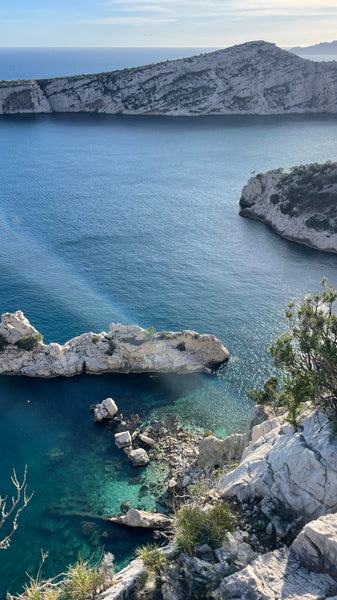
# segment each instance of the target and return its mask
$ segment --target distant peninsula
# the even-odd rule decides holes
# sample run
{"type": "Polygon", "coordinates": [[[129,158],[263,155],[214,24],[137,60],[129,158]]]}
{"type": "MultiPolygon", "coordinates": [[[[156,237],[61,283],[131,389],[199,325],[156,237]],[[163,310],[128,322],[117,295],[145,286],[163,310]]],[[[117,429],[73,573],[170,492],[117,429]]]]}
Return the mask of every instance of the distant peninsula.
{"type": "Polygon", "coordinates": [[[323,164],[311,164],[296,166],[291,169],[289,173],[284,173],[282,169],[272,170],[251,178],[243,189],[240,201],[241,210],[239,215],[261,221],[269,225],[282,237],[311,247],[320,250],[337,253],[337,164],[329,161],[323,164]]]}
{"type": "Polygon", "coordinates": [[[337,40],[330,42],[323,42],[310,46],[303,47],[299,46],[291,48],[291,52],[300,54],[317,55],[337,55],[337,40]]]}
{"type": "Polygon", "coordinates": [[[136,325],[111,324],[109,332],[92,333],[88,332],[72,339],[61,345],[57,343],[43,344],[43,337],[30,323],[21,310],[14,313],[3,313],[0,325],[0,375],[21,375],[45,378],[64,376],[68,377],[81,374],[122,373],[185,373],[202,372],[211,373],[212,368],[224,362],[229,356],[228,351],[214,335],[202,334],[185,329],[178,332],[163,332],[156,333],[153,327],[144,329],[136,325]]]}
{"type": "Polygon", "coordinates": [[[313,62],[281,49],[274,44],[261,41],[254,41],[198,56],[112,72],[50,79],[7,81],[0,82],[0,114],[73,113],[101,113],[119,115],[170,115],[174,116],[221,115],[262,115],[308,113],[337,113],[337,62],[313,62]]]}

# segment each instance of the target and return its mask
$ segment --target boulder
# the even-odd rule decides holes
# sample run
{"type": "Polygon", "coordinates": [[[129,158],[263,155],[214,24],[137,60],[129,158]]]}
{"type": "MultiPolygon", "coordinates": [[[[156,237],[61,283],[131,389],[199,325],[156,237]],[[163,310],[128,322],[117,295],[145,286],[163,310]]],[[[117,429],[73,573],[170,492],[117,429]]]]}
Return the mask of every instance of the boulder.
{"type": "Polygon", "coordinates": [[[123,448],[131,445],[132,441],[132,438],[129,431],[123,431],[125,432],[116,433],[114,437],[115,437],[115,443],[118,448],[123,448]]]}
{"type": "Polygon", "coordinates": [[[108,519],[111,522],[129,527],[141,528],[156,529],[164,529],[172,525],[173,521],[172,519],[160,513],[154,513],[140,510],[136,509],[130,509],[125,515],[113,516],[108,519]]]}
{"type": "Polygon", "coordinates": [[[142,442],[147,445],[147,446],[152,447],[155,445],[155,440],[145,435],[140,433],[138,436],[141,441],[142,442]]]}
{"type": "Polygon", "coordinates": [[[132,462],[133,466],[143,466],[147,465],[150,461],[149,457],[147,453],[144,449],[140,448],[132,450],[128,453],[128,456],[132,462]]]}
{"type": "Polygon", "coordinates": [[[94,419],[97,423],[104,419],[110,419],[115,417],[118,412],[118,408],[116,404],[112,398],[107,398],[102,401],[102,403],[95,404],[94,409],[94,419]]]}
{"type": "Polygon", "coordinates": [[[211,435],[203,438],[202,439],[199,444],[199,457],[198,459],[200,467],[203,469],[207,467],[221,467],[234,461],[240,460],[248,441],[247,434],[233,434],[224,439],[221,439],[211,435]]]}
{"type": "Polygon", "coordinates": [[[311,522],[306,525],[299,534],[291,546],[291,550],[296,554],[302,564],[308,568],[321,573],[327,573],[337,580],[337,514],[329,514],[311,522]]]}

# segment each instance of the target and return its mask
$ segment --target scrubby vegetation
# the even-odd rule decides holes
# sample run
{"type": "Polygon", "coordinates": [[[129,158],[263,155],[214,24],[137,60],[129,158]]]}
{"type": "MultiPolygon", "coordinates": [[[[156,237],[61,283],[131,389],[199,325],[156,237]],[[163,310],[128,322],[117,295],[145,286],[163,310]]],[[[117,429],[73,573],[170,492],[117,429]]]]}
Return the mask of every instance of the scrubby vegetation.
{"type": "Polygon", "coordinates": [[[281,399],[288,409],[288,419],[293,426],[297,427],[299,423],[299,413],[304,402],[310,401],[313,405],[322,407],[335,418],[337,414],[337,317],[336,313],[337,291],[323,279],[321,283],[323,290],[320,294],[311,294],[307,296],[296,306],[294,301],[289,302],[286,312],[288,331],[279,336],[269,350],[274,359],[275,367],[282,372],[281,384],[283,389],[279,391],[279,383],[276,377],[270,378],[264,385],[263,391],[251,390],[250,397],[258,401],[276,403],[281,399]]]}
{"type": "Polygon", "coordinates": [[[0,335],[0,351],[3,351],[6,347],[8,344],[8,342],[6,338],[1,334],[0,335]]]}
{"type": "Polygon", "coordinates": [[[75,565],[68,567],[67,571],[53,578],[47,579],[42,579],[42,568],[48,554],[42,552],[42,561],[36,577],[28,576],[28,582],[25,584],[23,592],[14,596],[10,594],[7,595],[7,600],[92,600],[99,591],[104,589],[113,583],[113,555],[109,554],[104,555],[98,564],[93,565],[87,560],[79,559],[75,565]]]}
{"type": "Polygon", "coordinates": [[[292,167],[289,173],[282,175],[280,180],[276,186],[277,192],[270,196],[270,200],[273,205],[278,204],[281,212],[290,216],[297,216],[306,211],[314,214],[309,217],[306,222],[307,227],[320,231],[327,230],[333,233],[337,233],[337,163],[333,163],[329,161],[323,164],[316,163],[292,167]]]}
{"type": "Polygon", "coordinates": [[[166,562],[166,557],[155,544],[148,544],[136,550],[136,555],[143,560],[145,566],[149,571],[154,573],[158,573],[162,567],[166,562]]]}
{"type": "Polygon", "coordinates": [[[39,333],[35,334],[32,334],[26,335],[20,338],[15,344],[17,347],[23,350],[27,351],[31,351],[37,347],[39,343],[43,341],[43,335],[39,333]]]}
{"type": "Polygon", "coordinates": [[[209,510],[205,510],[196,502],[191,504],[187,504],[180,508],[175,515],[175,532],[176,542],[179,550],[191,555],[195,555],[196,551],[196,547],[202,544],[207,544],[212,548],[220,547],[227,532],[233,530],[234,524],[234,519],[228,507],[225,503],[220,502],[216,504],[209,510]]]}

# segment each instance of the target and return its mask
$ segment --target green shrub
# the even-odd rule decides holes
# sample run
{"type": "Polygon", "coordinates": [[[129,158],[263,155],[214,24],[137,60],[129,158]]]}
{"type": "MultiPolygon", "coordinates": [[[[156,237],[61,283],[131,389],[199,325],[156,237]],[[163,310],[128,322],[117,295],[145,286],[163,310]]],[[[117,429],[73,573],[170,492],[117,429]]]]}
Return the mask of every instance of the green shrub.
{"type": "Polygon", "coordinates": [[[100,342],[100,336],[96,334],[95,333],[92,337],[92,342],[95,344],[99,342],[100,342]]]}
{"type": "Polygon", "coordinates": [[[180,342],[176,347],[177,350],[181,352],[185,352],[186,350],[186,346],[184,342],[180,342]]]}
{"type": "Polygon", "coordinates": [[[112,356],[116,348],[116,344],[111,340],[109,340],[108,343],[109,347],[108,348],[105,352],[106,355],[112,356]]]}
{"type": "Polygon", "coordinates": [[[280,198],[279,194],[278,194],[275,193],[270,196],[270,202],[274,205],[275,205],[279,202],[280,198]]]}
{"type": "Polygon", "coordinates": [[[172,339],[172,334],[171,334],[164,330],[165,331],[160,332],[160,338],[163,339],[172,339]]]}
{"type": "Polygon", "coordinates": [[[148,544],[140,548],[137,548],[136,552],[137,556],[141,558],[149,571],[156,573],[158,573],[162,567],[166,562],[166,557],[155,544],[148,544]]]}
{"type": "Polygon", "coordinates": [[[104,582],[104,575],[95,567],[90,566],[89,562],[79,559],[75,565],[69,567],[62,584],[62,600],[89,600],[93,599],[99,587],[104,582]]]}
{"type": "Polygon", "coordinates": [[[213,434],[210,430],[206,430],[203,434],[203,438],[209,437],[214,435],[213,434]]]}
{"type": "Polygon", "coordinates": [[[154,339],[154,334],[155,336],[156,328],[153,326],[151,326],[144,330],[144,332],[146,339],[150,341],[154,339]]]}
{"type": "Polygon", "coordinates": [[[39,333],[37,334],[29,334],[20,338],[15,344],[18,347],[23,350],[27,351],[31,351],[38,346],[39,343],[43,341],[43,335],[39,333]]]}
{"type": "Polygon", "coordinates": [[[8,344],[8,342],[6,338],[1,333],[0,336],[0,351],[3,351],[8,344]]]}
{"type": "Polygon", "coordinates": [[[221,546],[224,537],[227,532],[233,530],[234,524],[234,519],[227,505],[220,502],[207,511],[204,510],[196,503],[183,506],[175,515],[175,530],[176,542],[179,550],[194,556],[197,546],[205,543],[214,548],[221,546]]]}

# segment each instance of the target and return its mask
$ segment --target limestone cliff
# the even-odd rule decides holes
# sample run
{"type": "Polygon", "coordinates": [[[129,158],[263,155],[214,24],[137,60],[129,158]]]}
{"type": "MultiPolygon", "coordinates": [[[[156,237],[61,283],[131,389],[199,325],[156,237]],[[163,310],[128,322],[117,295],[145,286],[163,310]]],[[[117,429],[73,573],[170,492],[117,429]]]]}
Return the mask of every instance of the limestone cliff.
{"type": "Polygon", "coordinates": [[[324,164],[310,164],[293,167],[289,173],[283,173],[283,169],[277,169],[252,177],[242,191],[240,202],[241,209],[240,215],[264,222],[269,225],[282,237],[324,251],[337,252],[337,163],[328,162],[324,164]]]}
{"type": "Polygon", "coordinates": [[[1,342],[0,359],[0,374],[23,375],[34,377],[72,376],[83,373],[97,374],[103,373],[171,372],[186,373],[198,371],[210,372],[210,368],[223,362],[228,358],[228,351],[214,335],[201,335],[193,331],[185,330],[177,332],[154,333],[151,328],[147,330],[135,325],[125,326],[118,324],[110,324],[110,331],[97,334],[85,333],[68,341],[63,345],[52,343],[46,345],[39,341],[32,350],[22,349],[16,344],[26,336],[37,336],[38,332],[29,322],[20,310],[13,313],[3,313],[0,325],[1,342]]]}
{"type": "Polygon", "coordinates": [[[114,114],[171,115],[244,114],[337,113],[337,62],[313,62],[281,49],[270,43],[256,41],[193,57],[135,68],[105,73],[31,81],[0,82],[0,114],[71,112],[93,112],[114,114]]]}

